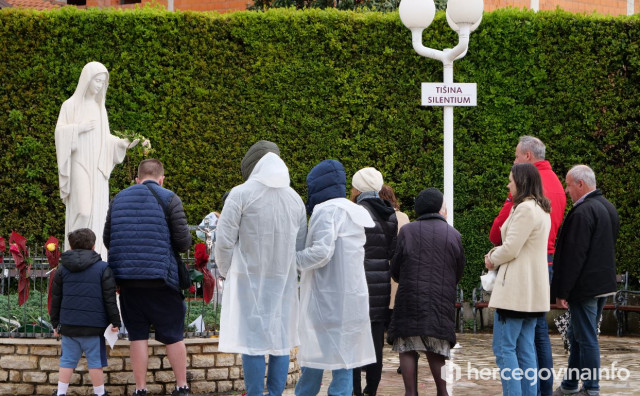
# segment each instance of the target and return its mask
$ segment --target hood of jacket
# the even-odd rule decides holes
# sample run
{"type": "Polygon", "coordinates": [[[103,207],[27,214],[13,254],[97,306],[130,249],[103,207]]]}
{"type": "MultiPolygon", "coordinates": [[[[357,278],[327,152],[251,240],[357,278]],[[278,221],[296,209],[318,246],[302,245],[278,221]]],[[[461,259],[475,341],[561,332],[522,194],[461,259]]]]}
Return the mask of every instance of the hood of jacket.
{"type": "Polygon", "coordinates": [[[279,188],[288,187],[290,183],[288,168],[282,159],[277,155],[271,152],[264,155],[258,162],[249,177],[248,181],[257,181],[268,187],[275,188],[279,188]]]}
{"type": "Polygon", "coordinates": [[[261,140],[252,145],[246,153],[243,158],[241,162],[241,170],[242,176],[245,181],[248,180],[256,165],[259,161],[266,153],[271,152],[279,155],[280,151],[278,147],[275,143],[265,140],[261,140]]]}
{"type": "Polygon", "coordinates": [[[309,173],[307,177],[308,195],[308,200],[306,205],[307,213],[311,215],[315,206],[330,199],[339,198],[345,198],[346,194],[346,173],[342,164],[335,160],[324,160],[315,166],[309,173]]]}
{"type": "Polygon", "coordinates": [[[345,198],[334,198],[318,204],[316,207],[317,209],[321,208],[326,205],[331,206],[339,207],[346,211],[352,221],[359,226],[366,228],[371,228],[375,226],[375,224],[368,211],[363,207],[354,203],[349,200],[345,198]]]}
{"type": "Polygon", "coordinates": [[[101,261],[101,257],[98,253],[93,250],[84,250],[81,249],[77,250],[69,250],[62,253],[61,258],[61,264],[71,272],[80,272],[86,269],[95,263],[101,261]]]}
{"type": "Polygon", "coordinates": [[[380,217],[386,220],[393,214],[395,213],[395,209],[389,201],[384,200],[380,198],[365,198],[361,201],[366,201],[370,208],[376,212],[380,217]]]}

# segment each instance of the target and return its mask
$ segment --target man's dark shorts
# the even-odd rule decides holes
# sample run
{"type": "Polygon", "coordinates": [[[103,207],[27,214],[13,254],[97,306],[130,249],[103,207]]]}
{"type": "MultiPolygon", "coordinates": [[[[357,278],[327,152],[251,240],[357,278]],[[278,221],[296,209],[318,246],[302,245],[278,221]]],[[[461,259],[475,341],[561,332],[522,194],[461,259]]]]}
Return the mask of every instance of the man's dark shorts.
{"type": "Polygon", "coordinates": [[[168,287],[148,288],[125,287],[120,289],[120,307],[123,320],[130,341],[147,340],[149,336],[150,325],[153,324],[155,331],[155,339],[161,343],[169,345],[183,340],[186,309],[182,294],[168,287]]]}

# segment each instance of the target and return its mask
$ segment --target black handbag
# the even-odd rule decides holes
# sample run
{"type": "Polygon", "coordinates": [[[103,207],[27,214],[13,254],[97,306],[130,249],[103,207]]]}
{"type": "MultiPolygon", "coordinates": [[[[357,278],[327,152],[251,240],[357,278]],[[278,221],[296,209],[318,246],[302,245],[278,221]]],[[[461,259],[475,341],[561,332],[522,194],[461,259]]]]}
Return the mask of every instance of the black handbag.
{"type": "MultiPolygon", "coordinates": [[[[191,276],[187,267],[183,262],[179,252],[172,249],[178,268],[179,288],[183,290],[189,288],[192,284],[191,276]]],[[[169,216],[166,207],[154,189],[148,184],[144,184],[151,192],[154,196],[164,211],[166,223],[168,228],[170,229],[169,224],[169,216]]]]}

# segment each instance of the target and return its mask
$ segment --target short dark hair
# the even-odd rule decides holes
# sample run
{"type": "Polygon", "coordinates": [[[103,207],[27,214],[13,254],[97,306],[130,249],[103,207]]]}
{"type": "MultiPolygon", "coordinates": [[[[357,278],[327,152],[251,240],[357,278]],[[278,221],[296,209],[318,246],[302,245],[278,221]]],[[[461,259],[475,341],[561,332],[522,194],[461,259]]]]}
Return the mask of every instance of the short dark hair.
{"type": "Polygon", "coordinates": [[[70,246],[72,250],[92,250],[95,244],[96,238],[96,234],[90,229],[86,228],[82,228],[73,231],[69,233],[68,238],[70,246]]]}
{"type": "Polygon", "coordinates": [[[513,165],[511,172],[516,188],[517,192],[513,199],[514,207],[521,203],[527,198],[533,198],[537,203],[545,212],[550,213],[551,209],[551,205],[549,199],[543,195],[543,187],[540,174],[537,168],[532,163],[521,163],[513,165]]]}
{"type": "Polygon", "coordinates": [[[150,178],[157,179],[164,176],[164,171],[163,164],[159,160],[155,159],[147,159],[142,161],[139,165],[138,170],[138,179],[145,179],[150,178]]]}

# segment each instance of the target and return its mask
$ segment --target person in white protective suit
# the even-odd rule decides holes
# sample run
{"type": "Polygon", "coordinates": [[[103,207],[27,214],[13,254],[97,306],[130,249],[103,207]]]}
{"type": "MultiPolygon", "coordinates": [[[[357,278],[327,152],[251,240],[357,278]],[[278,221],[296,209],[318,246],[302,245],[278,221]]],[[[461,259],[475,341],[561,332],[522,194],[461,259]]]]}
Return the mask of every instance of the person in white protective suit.
{"type": "Polygon", "coordinates": [[[332,370],[332,381],[328,390],[329,396],[351,396],[353,388],[353,368],[376,362],[376,357],[370,327],[368,290],[363,263],[364,259],[365,227],[374,227],[374,222],[366,209],[346,199],[346,173],[341,163],[334,160],[325,160],[316,165],[307,176],[308,194],[307,212],[311,214],[305,250],[297,252],[297,264],[301,274],[300,296],[301,300],[299,333],[301,342],[298,357],[303,373],[294,392],[299,396],[318,395],[324,370],[332,370]]]}
{"type": "Polygon", "coordinates": [[[273,142],[261,141],[250,148],[242,161],[242,172],[246,182],[232,189],[225,203],[217,225],[215,255],[220,273],[226,280],[222,301],[219,352],[242,353],[245,384],[248,396],[264,395],[265,355],[270,355],[267,382],[268,395],[281,395],[284,390],[288,373],[290,349],[299,345],[297,330],[299,305],[297,289],[296,250],[303,250],[306,233],[306,212],[301,197],[291,188],[288,169],[280,157],[278,148],[273,142]]]}

